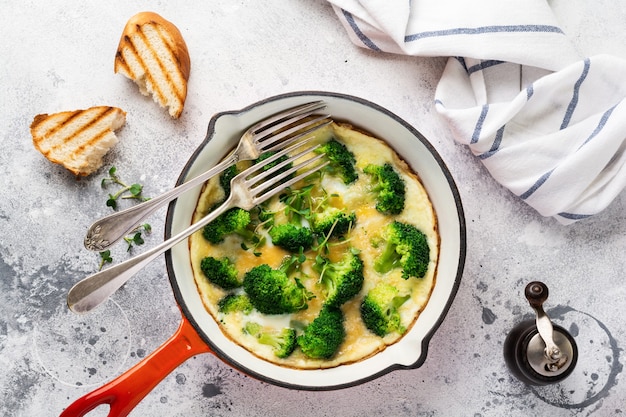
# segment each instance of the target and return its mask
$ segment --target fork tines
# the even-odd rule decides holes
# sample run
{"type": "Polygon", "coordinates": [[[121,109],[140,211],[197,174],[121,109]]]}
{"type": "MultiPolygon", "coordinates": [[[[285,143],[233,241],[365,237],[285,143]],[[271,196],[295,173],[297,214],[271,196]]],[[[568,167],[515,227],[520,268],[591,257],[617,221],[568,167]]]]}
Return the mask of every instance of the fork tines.
{"type": "Polygon", "coordinates": [[[282,127],[286,126],[293,122],[295,117],[301,117],[298,120],[326,107],[326,104],[320,100],[321,101],[310,102],[290,108],[267,118],[265,118],[252,127],[252,130],[256,135],[266,130],[277,126],[282,127]]]}
{"type": "Polygon", "coordinates": [[[256,137],[255,140],[263,149],[263,151],[273,151],[289,145],[295,142],[299,139],[318,129],[331,123],[330,114],[315,114],[315,112],[324,108],[326,104],[322,101],[317,101],[298,106],[264,120],[253,127],[252,130],[256,137]]]}
{"type": "MultiPolygon", "coordinates": [[[[328,160],[316,165],[314,163],[322,159],[326,155],[322,154],[318,155],[303,161],[282,172],[274,178],[262,182],[251,190],[255,194],[254,201],[255,205],[260,204],[295,184],[301,180],[315,173],[330,163],[328,160]],[[298,173],[299,174],[291,178],[291,175],[310,165],[313,165],[306,170],[298,173]]],[[[257,183],[257,178],[253,177],[254,182],[257,183]]],[[[269,170],[264,173],[269,173],[269,170]]],[[[275,167],[276,169],[280,164],[275,167]]]]}
{"type": "Polygon", "coordinates": [[[303,141],[295,144],[248,168],[238,175],[254,197],[254,204],[257,205],[319,170],[330,162],[315,163],[322,159],[326,155],[323,153],[316,154],[308,159],[304,159],[305,155],[313,153],[320,146],[319,144],[311,146],[299,151],[285,160],[278,163],[270,169],[264,171],[263,167],[276,161],[280,158],[301,147],[304,143],[308,142],[312,138],[308,138],[303,141]]]}

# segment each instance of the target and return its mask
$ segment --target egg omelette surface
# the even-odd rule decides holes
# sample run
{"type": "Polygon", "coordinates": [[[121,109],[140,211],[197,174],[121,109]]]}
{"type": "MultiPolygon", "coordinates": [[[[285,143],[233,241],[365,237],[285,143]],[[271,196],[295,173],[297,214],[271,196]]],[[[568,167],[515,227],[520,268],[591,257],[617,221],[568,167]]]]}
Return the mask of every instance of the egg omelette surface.
{"type": "MultiPolygon", "coordinates": [[[[339,260],[348,249],[357,252],[363,264],[364,281],[360,292],[340,307],[344,317],[345,339],[333,356],[327,359],[310,358],[297,348],[288,356],[282,359],[276,356],[272,346],[260,343],[256,337],[243,330],[248,322],[258,323],[265,329],[295,328],[300,334],[303,327],[317,317],[324,303],[326,292],[313,265],[318,255],[323,237],[318,237],[313,247],[302,254],[306,256],[294,278],[305,287],[310,296],[306,309],[288,314],[263,314],[257,311],[221,313],[217,304],[228,294],[242,294],[243,288],[224,290],[207,279],[200,266],[204,257],[227,258],[237,267],[242,279],[246,272],[258,265],[265,264],[276,269],[293,254],[273,244],[266,230],[258,225],[255,230],[263,238],[261,243],[253,247],[237,234],[229,235],[219,244],[209,243],[200,231],[192,235],[189,240],[192,267],[196,284],[205,307],[215,319],[226,336],[260,358],[283,366],[301,369],[327,368],[355,362],[371,356],[400,340],[411,328],[428,301],[434,285],[439,254],[439,240],[436,215],[426,192],[418,177],[393,149],[384,142],[348,124],[335,122],[315,132],[313,142],[325,143],[333,138],[343,144],[354,156],[358,180],[346,185],[337,175],[322,173],[297,184],[293,188],[314,184],[316,198],[325,198],[330,205],[355,213],[356,219],[343,238],[328,240],[324,246],[325,256],[332,260],[339,260]],[[383,250],[384,231],[389,224],[395,221],[413,225],[426,236],[429,248],[428,267],[423,277],[402,278],[402,268],[397,267],[386,273],[378,273],[373,265],[383,250]],[[361,317],[360,306],[365,295],[380,282],[394,285],[400,294],[411,295],[398,309],[404,331],[395,331],[381,337],[376,335],[365,326],[361,317]],[[392,215],[379,212],[376,208],[377,197],[373,190],[372,178],[362,170],[370,164],[379,165],[390,164],[405,182],[405,206],[399,214],[392,215]]],[[[218,178],[214,177],[206,183],[200,195],[193,220],[197,221],[211,211],[226,196],[218,178]]],[[[284,204],[279,197],[273,197],[264,207],[278,213],[284,204]]],[[[250,165],[240,162],[237,167],[250,165]]]]}

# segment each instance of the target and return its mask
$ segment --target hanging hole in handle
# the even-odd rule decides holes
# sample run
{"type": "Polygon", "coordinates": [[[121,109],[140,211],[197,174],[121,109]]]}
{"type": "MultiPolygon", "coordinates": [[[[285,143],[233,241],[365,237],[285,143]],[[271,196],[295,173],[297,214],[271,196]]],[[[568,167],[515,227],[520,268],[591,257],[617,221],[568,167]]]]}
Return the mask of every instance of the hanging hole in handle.
{"type": "Polygon", "coordinates": [[[85,414],[86,417],[105,417],[109,416],[111,405],[106,403],[105,404],[101,404],[97,406],[85,414]]]}
{"type": "Polygon", "coordinates": [[[123,414],[115,413],[114,405],[117,399],[114,395],[110,395],[100,389],[78,399],[62,411],[60,415],[62,417],[107,417],[127,414],[123,414]]]}

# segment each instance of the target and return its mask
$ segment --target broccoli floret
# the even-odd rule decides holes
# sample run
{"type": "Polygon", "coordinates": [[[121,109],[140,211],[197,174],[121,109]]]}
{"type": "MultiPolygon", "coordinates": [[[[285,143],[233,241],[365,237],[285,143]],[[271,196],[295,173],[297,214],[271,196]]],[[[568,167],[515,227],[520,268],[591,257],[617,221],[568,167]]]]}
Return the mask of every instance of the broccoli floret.
{"type": "Polygon", "coordinates": [[[293,267],[293,263],[287,262],[278,269],[272,269],[269,265],[265,264],[260,265],[253,268],[245,274],[243,281],[243,287],[253,306],[260,312],[264,314],[278,314],[291,313],[308,308],[307,302],[311,296],[307,290],[296,280],[290,278],[285,270],[293,267]]]}
{"type": "Polygon", "coordinates": [[[220,258],[219,259],[212,257],[206,257],[201,260],[200,266],[201,270],[209,282],[210,282],[226,290],[233,289],[241,286],[242,282],[239,278],[237,269],[230,259],[226,257],[220,258]]]}
{"type": "Polygon", "coordinates": [[[367,293],[361,304],[360,310],[362,321],[369,330],[378,336],[382,337],[391,332],[403,333],[407,330],[402,324],[398,308],[410,298],[410,295],[402,296],[398,296],[399,290],[395,287],[385,283],[380,283],[367,293]]]}
{"type": "Polygon", "coordinates": [[[314,232],[319,236],[323,236],[327,240],[332,237],[342,237],[349,232],[356,222],[356,212],[347,213],[345,209],[341,208],[343,204],[341,201],[337,201],[333,204],[330,203],[332,199],[339,196],[335,194],[328,194],[322,186],[321,190],[322,196],[317,198],[311,209],[312,212],[308,219],[314,232]]]}
{"type": "Polygon", "coordinates": [[[429,248],[426,236],[420,231],[415,226],[397,221],[394,221],[387,226],[384,238],[386,242],[382,254],[375,260],[374,269],[378,272],[385,273],[395,268],[402,268],[402,277],[405,279],[412,277],[420,278],[424,276],[428,268],[430,256],[429,248]]]}
{"type": "Polygon", "coordinates": [[[231,165],[222,172],[219,177],[219,184],[224,192],[224,197],[215,202],[209,210],[209,212],[213,211],[217,208],[223,204],[230,195],[231,191],[231,180],[238,174],[238,170],[236,165],[231,165]]]}
{"type": "Polygon", "coordinates": [[[259,343],[271,346],[276,357],[281,358],[286,358],[296,349],[296,331],[291,328],[284,328],[281,330],[265,329],[259,324],[255,322],[247,322],[243,329],[245,333],[249,334],[257,339],[259,343]]]}
{"type": "Polygon", "coordinates": [[[377,201],[376,208],[380,213],[395,215],[401,213],[404,209],[406,189],[405,182],[389,163],[382,165],[368,165],[364,168],[364,172],[370,175],[372,182],[372,186],[371,190],[376,196],[377,201]]]}
{"type": "Polygon", "coordinates": [[[241,208],[235,207],[223,213],[203,228],[203,235],[205,239],[211,243],[216,244],[221,243],[227,235],[233,234],[237,234],[246,240],[252,241],[255,235],[253,231],[248,229],[248,226],[251,222],[251,213],[241,208]]]}
{"type": "Polygon", "coordinates": [[[253,306],[249,299],[247,295],[243,294],[228,294],[218,301],[218,311],[224,314],[229,314],[235,312],[241,312],[245,314],[249,314],[253,310],[253,306]]]}
{"type": "Polygon", "coordinates": [[[236,165],[232,165],[223,171],[219,178],[219,184],[223,188],[225,195],[225,199],[229,196],[231,192],[231,181],[238,173],[236,165]]]}
{"type": "Polygon", "coordinates": [[[343,325],[344,317],[340,309],[332,308],[322,308],[318,316],[310,323],[305,328],[303,334],[297,337],[297,342],[304,354],[309,357],[317,359],[329,359],[334,355],[344,340],[346,333],[343,325]]]}
{"type": "Polygon", "coordinates": [[[273,244],[293,253],[308,250],[312,245],[314,240],[313,231],[302,222],[310,215],[310,192],[314,186],[310,185],[299,189],[287,188],[280,196],[280,201],[285,205],[283,210],[284,218],[277,222],[276,213],[269,214],[274,218],[270,222],[274,225],[269,230],[269,234],[272,240],[273,244]]]}
{"type": "Polygon", "coordinates": [[[342,179],[345,184],[351,184],[359,178],[355,166],[356,160],[353,153],[342,143],[333,138],[319,147],[316,152],[321,153],[325,153],[330,162],[327,171],[333,175],[336,175],[342,179]]]}
{"type": "Polygon", "coordinates": [[[314,265],[315,270],[320,273],[319,282],[325,289],[326,297],[324,305],[330,307],[338,307],[359,293],[363,285],[364,278],[363,271],[363,263],[356,250],[348,250],[340,261],[332,263],[326,258],[318,256],[314,265]]]}
{"type": "Polygon", "coordinates": [[[356,221],[356,216],[355,212],[347,213],[343,210],[335,207],[326,207],[324,211],[312,214],[312,228],[315,233],[328,237],[340,237],[344,235],[352,228],[356,221]]]}
{"type": "Polygon", "coordinates": [[[291,252],[299,252],[302,247],[302,250],[307,250],[313,245],[313,234],[311,229],[301,225],[290,223],[275,225],[269,230],[269,234],[272,240],[273,244],[291,252]]]}

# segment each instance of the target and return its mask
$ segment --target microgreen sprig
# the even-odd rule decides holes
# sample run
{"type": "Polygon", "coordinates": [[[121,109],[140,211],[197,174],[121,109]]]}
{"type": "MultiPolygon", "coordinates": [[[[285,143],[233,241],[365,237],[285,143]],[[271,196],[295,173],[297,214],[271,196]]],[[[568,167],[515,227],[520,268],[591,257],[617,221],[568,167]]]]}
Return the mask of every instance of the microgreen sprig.
{"type": "Polygon", "coordinates": [[[135,199],[141,201],[147,201],[149,198],[142,196],[143,185],[135,183],[129,185],[123,182],[117,174],[117,170],[115,166],[112,166],[108,172],[109,176],[102,179],[101,184],[102,188],[106,188],[109,184],[114,184],[122,187],[113,194],[110,193],[106,205],[114,210],[117,210],[117,203],[119,199],[135,199]]]}
{"type": "MultiPolygon", "coordinates": [[[[115,165],[108,170],[108,177],[101,179],[101,187],[105,188],[110,185],[116,185],[120,188],[114,193],[109,193],[106,205],[116,211],[118,207],[117,203],[119,199],[132,199],[141,202],[149,200],[149,198],[142,195],[143,185],[136,183],[129,185],[122,181],[118,174],[115,165]]],[[[128,244],[127,251],[129,251],[135,246],[144,245],[144,236],[150,234],[152,230],[150,224],[145,223],[139,226],[128,235],[124,237],[124,241],[128,244]]],[[[109,249],[99,253],[100,258],[99,271],[108,263],[114,262],[109,249]]]]}
{"type": "Polygon", "coordinates": [[[280,195],[280,201],[284,203],[285,205],[284,211],[286,216],[293,219],[310,219],[311,215],[312,200],[311,193],[316,184],[309,184],[299,189],[287,188],[284,193],[280,195]]]}
{"type": "Polygon", "coordinates": [[[145,242],[141,233],[150,234],[152,230],[150,225],[146,223],[141,225],[135,229],[132,233],[124,238],[124,239],[128,245],[127,251],[129,251],[135,246],[143,245],[145,242]]]}
{"type": "Polygon", "coordinates": [[[99,253],[101,260],[100,259],[99,269],[97,270],[102,270],[102,269],[106,263],[112,263],[113,260],[111,256],[110,250],[106,250],[99,253]]]}

